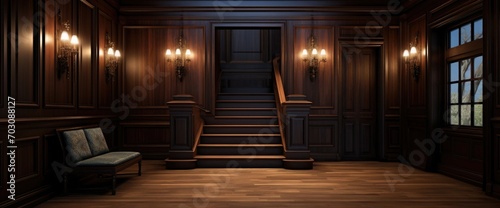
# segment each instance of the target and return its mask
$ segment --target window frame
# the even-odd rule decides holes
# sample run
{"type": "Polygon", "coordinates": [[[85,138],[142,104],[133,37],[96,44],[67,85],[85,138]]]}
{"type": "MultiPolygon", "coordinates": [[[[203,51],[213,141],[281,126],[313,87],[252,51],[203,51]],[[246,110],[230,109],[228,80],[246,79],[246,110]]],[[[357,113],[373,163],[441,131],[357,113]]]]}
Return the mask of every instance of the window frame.
{"type": "MultiPolygon", "coordinates": [[[[478,15],[464,20],[452,25],[443,31],[446,31],[444,51],[445,66],[444,81],[446,87],[444,95],[446,96],[445,102],[445,106],[448,111],[446,126],[475,129],[481,129],[485,126],[483,122],[481,126],[474,126],[474,105],[479,104],[483,105],[483,110],[484,108],[484,100],[480,102],[475,102],[475,96],[472,92],[474,88],[473,84],[475,80],[482,80],[484,85],[484,74],[479,78],[474,78],[474,61],[477,57],[482,56],[484,61],[484,53],[483,49],[484,37],[484,17],[478,15]],[[472,40],[475,38],[471,38],[471,41],[452,48],[450,48],[451,44],[451,32],[456,29],[459,29],[463,26],[469,24],[471,25],[471,35],[474,36],[474,23],[481,19],[483,22],[483,34],[480,39],[472,40]],[[471,77],[465,81],[461,78],[461,73],[458,74],[458,81],[450,81],[451,70],[450,65],[454,62],[458,62],[460,71],[460,62],[469,58],[471,61],[470,65],[471,77]],[[467,106],[467,105],[471,106],[471,121],[470,125],[462,125],[461,120],[461,110],[462,106],[467,106]],[[463,103],[462,98],[462,84],[467,82],[471,83],[471,100],[470,103],[463,103]],[[458,103],[451,103],[451,84],[458,84],[458,103]],[[451,124],[451,106],[458,106],[459,115],[458,120],[458,124],[451,124]]],[[[459,38],[458,42],[460,43],[461,32],[459,31],[459,38]]],[[[484,87],[483,89],[483,100],[484,98],[484,87]]],[[[484,115],[484,110],[483,111],[483,117],[484,115]]]]}

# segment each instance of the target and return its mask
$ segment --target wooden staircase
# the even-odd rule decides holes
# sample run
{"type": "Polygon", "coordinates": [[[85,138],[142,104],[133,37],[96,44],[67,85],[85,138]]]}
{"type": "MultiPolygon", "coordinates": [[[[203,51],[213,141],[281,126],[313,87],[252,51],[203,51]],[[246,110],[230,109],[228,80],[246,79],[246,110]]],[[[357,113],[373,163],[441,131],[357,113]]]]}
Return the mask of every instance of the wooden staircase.
{"type": "Polygon", "coordinates": [[[220,93],[217,99],[215,117],[206,119],[197,149],[195,158],[197,161],[196,167],[214,168],[235,167],[266,168],[276,168],[283,167],[283,147],[277,118],[278,119],[274,94],[272,93],[220,93]]]}

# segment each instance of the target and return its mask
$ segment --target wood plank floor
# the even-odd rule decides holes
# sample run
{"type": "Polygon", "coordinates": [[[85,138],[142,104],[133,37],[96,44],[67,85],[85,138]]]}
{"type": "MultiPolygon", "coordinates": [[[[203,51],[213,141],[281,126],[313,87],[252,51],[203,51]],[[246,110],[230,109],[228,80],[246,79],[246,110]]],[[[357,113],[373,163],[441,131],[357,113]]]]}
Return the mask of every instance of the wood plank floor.
{"type": "MultiPolygon", "coordinates": [[[[254,208],[281,207],[294,208],[299,207],[328,208],[373,207],[396,208],[406,207],[479,207],[484,208],[493,207],[500,208],[500,200],[486,196],[479,188],[436,173],[430,173],[418,170],[403,176],[398,173],[400,164],[396,163],[368,162],[315,162],[313,170],[259,169],[205,169],[183,170],[165,170],[163,161],[143,161],[143,176],[135,176],[123,178],[117,188],[117,195],[113,196],[109,192],[93,193],[73,193],[68,196],[58,196],[40,205],[41,208],[58,207],[145,207],[149,208],[158,207],[193,208],[229,208],[250,207],[254,208]],[[398,180],[392,190],[385,177],[389,175],[395,177],[391,180],[398,180]]],[[[135,172],[135,169],[130,169],[126,172],[135,172]]]]}

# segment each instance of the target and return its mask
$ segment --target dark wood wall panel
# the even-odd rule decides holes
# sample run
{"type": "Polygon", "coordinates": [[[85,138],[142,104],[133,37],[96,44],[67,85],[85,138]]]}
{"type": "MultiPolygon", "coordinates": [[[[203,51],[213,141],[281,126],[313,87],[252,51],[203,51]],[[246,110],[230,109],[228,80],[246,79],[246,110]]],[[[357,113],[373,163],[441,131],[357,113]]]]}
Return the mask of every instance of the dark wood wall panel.
{"type": "Polygon", "coordinates": [[[294,60],[293,71],[293,93],[304,94],[306,95],[309,101],[313,102],[312,110],[312,114],[319,113],[314,110],[328,110],[328,114],[333,114],[336,108],[336,87],[334,65],[333,55],[334,47],[334,26],[316,26],[313,28],[310,26],[300,26],[298,25],[294,27],[293,46],[292,53],[288,55],[294,60]],[[309,78],[309,73],[307,69],[306,63],[303,62],[301,57],[302,51],[306,47],[307,41],[313,29],[316,40],[318,52],[322,49],[325,49],[327,53],[327,63],[321,63],[318,69],[316,80],[312,81],[309,78]]]}
{"type": "MultiPolygon", "coordinates": [[[[408,66],[404,67],[404,71],[402,80],[407,84],[408,96],[406,97],[407,101],[408,114],[422,115],[426,115],[427,103],[427,76],[426,57],[420,54],[420,60],[419,64],[421,68],[420,75],[417,81],[415,81],[411,72],[408,66]]],[[[409,43],[414,41],[415,36],[418,34],[418,43],[417,47],[420,49],[420,53],[427,48],[427,39],[426,35],[427,29],[426,22],[426,15],[422,15],[421,17],[415,18],[408,22],[408,25],[406,29],[406,35],[403,39],[402,47],[405,49],[409,49],[409,43]]]]}
{"type": "Polygon", "coordinates": [[[57,54],[59,41],[63,26],[63,22],[68,21],[70,22],[72,31],[70,32],[77,31],[74,24],[72,24],[72,11],[73,6],[72,2],[68,2],[65,4],[55,4],[49,6],[54,6],[54,8],[50,8],[50,12],[45,13],[44,50],[45,58],[44,63],[44,73],[45,81],[44,79],[45,91],[44,102],[46,107],[57,108],[71,108],[76,107],[76,103],[75,90],[76,84],[73,67],[69,79],[66,78],[67,74],[62,74],[58,71],[57,64],[57,54]],[[61,12],[61,23],[58,19],[58,12],[61,12]]]}
{"type": "MultiPolygon", "coordinates": [[[[0,38],[0,80],[2,80],[2,83],[0,85],[1,89],[0,92],[0,96],[5,98],[7,93],[7,83],[5,77],[7,77],[7,36],[8,38],[7,31],[7,17],[8,12],[6,3],[8,2],[6,1],[0,1],[0,31],[1,29],[0,38]]],[[[4,106],[5,99],[0,99],[0,108],[3,108],[4,106]]]]}
{"type": "Polygon", "coordinates": [[[128,150],[138,151],[142,152],[144,157],[151,159],[163,159],[167,158],[170,145],[170,129],[167,123],[162,124],[160,123],[152,124],[144,123],[128,124],[124,123],[122,128],[123,136],[123,143],[122,145],[123,149],[128,150]]]}
{"type": "Polygon", "coordinates": [[[9,11],[10,15],[10,26],[9,30],[11,47],[10,48],[10,60],[11,64],[10,69],[10,76],[9,80],[10,90],[9,94],[15,97],[17,102],[17,106],[39,106],[39,90],[38,86],[40,74],[39,71],[39,63],[40,59],[39,48],[40,47],[38,35],[39,31],[39,19],[33,15],[38,12],[39,9],[37,1],[26,1],[22,2],[18,1],[12,1],[9,11]]]}
{"type": "Polygon", "coordinates": [[[78,103],[80,108],[96,108],[96,89],[97,68],[95,64],[96,62],[97,49],[96,44],[96,15],[95,6],[84,0],[80,0],[78,4],[78,31],[80,43],[78,74],[78,103]]]}
{"type": "Polygon", "coordinates": [[[101,11],[100,10],[98,18],[99,22],[98,24],[99,28],[98,41],[99,54],[98,63],[98,81],[99,85],[98,98],[99,108],[110,108],[114,98],[116,97],[117,92],[117,88],[118,78],[122,73],[119,67],[113,80],[108,80],[106,76],[105,61],[105,56],[107,56],[107,50],[106,33],[111,37],[111,41],[115,43],[115,49],[119,49],[121,53],[125,52],[119,47],[118,35],[114,32],[116,27],[112,17],[101,11]]]}
{"type": "Polygon", "coordinates": [[[340,159],[338,154],[339,150],[339,137],[338,139],[339,132],[337,118],[331,117],[322,117],[316,116],[314,117],[310,117],[309,122],[309,149],[310,147],[312,157],[316,160],[338,160],[340,159]]]}
{"type": "Polygon", "coordinates": [[[439,166],[439,170],[444,173],[453,176],[480,186],[483,180],[483,160],[484,156],[483,145],[483,137],[479,136],[476,134],[468,134],[461,132],[457,132],[453,131],[446,131],[448,138],[446,142],[442,144],[442,152],[439,166]]]}
{"type": "Polygon", "coordinates": [[[125,87],[125,92],[137,97],[139,108],[165,108],[167,102],[173,99],[173,95],[178,94],[190,94],[194,96],[196,102],[200,104],[204,104],[205,60],[205,32],[203,27],[184,27],[184,37],[192,54],[188,69],[182,82],[177,79],[175,75],[175,68],[172,63],[166,63],[165,54],[166,49],[170,49],[174,51],[177,46],[177,38],[179,34],[180,27],[126,27],[124,30],[124,44],[126,60],[124,60],[125,68],[125,73],[124,81],[125,87]],[[191,83],[197,83],[195,86],[191,83]]]}

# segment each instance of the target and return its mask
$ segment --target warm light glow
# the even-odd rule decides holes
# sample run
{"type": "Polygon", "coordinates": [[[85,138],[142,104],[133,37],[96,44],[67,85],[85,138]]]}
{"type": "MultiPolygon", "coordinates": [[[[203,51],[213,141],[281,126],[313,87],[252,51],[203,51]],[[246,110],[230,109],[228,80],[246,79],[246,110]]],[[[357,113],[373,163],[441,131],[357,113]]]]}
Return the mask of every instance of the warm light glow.
{"type": "Polygon", "coordinates": [[[114,50],[110,47],[107,52],[107,54],[111,56],[114,55],[114,50]]]}
{"type": "Polygon", "coordinates": [[[190,49],[187,49],[185,53],[185,54],[188,58],[191,54],[191,53],[190,49]]]}
{"type": "Polygon", "coordinates": [[[425,57],[426,53],[426,50],[424,50],[426,49],[422,50],[422,55],[424,55],[425,57]]]}
{"type": "Polygon", "coordinates": [[[416,54],[417,52],[417,51],[416,47],[411,47],[410,52],[410,54],[416,54]]]}
{"type": "Polygon", "coordinates": [[[308,51],[305,49],[303,49],[302,54],[304,57],[308,55],[308,51]]]}
{"type": "Polygon", "coordinates": [[[314,48],[312,51],[312,55],[317,55],[318,53],[317,49],[314,48]]]}
{"type": "Polygon", "coordinates": [[[66,42],[70,40],[69,37],[69,33],[68,35],[67,31],[63,31],[61,34],[61,41],[66,42]]]}
{"type": "Polygon", "coordinates": [[[116,58],[117,56],[117,58],[121,57],[121,54],[119,50],[116,50],[114,54],[116,58]]]}
{"type": "Polygon", "coordinates": [[[177,47],[175,54],[177,55],[181,55],[181,50],[178,48],[177,47]]]}
{"type": "Polygon", "coordinates": [[[170,49],[167,49],[165,55],[167,56],[171,56],[172,54],[170,49]]]}
{"type": "Polygon", "coordinates": [[[409,51],[408,50],[404,50],[403,55],[403,57],[409,57],[409,51]]]}
{"type": "Polygon", "coordinates": [[[99,48],[99,56],[103,56],[104,52],[102,48],[99,48]]]}
{"type": "Polygon", "coordinates": [[[320,53],[321,56],[326,56],[326,50],[324,49],[322,49],[320,53]]]}
{"type": "Polygon", "coordinates": [[[70,42],[72,45],[78,45],[79,43],[78,37],[75,35],[73,35],[70,42]]]}

